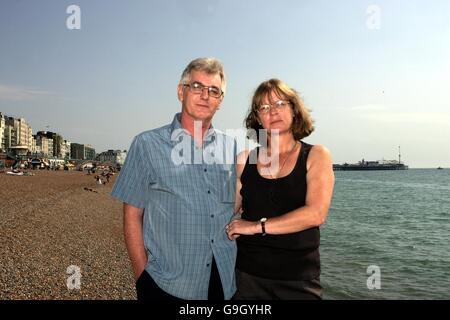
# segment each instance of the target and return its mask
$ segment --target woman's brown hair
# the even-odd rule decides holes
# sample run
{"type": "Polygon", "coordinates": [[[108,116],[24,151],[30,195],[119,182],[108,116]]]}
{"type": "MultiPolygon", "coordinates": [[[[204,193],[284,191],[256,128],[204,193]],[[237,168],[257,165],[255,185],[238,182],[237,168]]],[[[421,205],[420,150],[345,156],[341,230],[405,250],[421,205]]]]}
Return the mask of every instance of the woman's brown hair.
{"type": "Polygon", "coordinates": [[[263,128],[258,118],[258,109],[266,96],[273,92],[281,99],[289,101],[293,111],[294,117],[291,129],[295,140],[300,140],[310,135],[314,131],[313,120],[310,115],[310,110],[305,105],[297,91],[291,88],[281,80],[277,79],[271,79],[261,83],[256,90],[253,96],[251,106],[245,121],[245,125],[247,129],[247,137],[258,142],[259,136],[259,130],[263,128]]]}

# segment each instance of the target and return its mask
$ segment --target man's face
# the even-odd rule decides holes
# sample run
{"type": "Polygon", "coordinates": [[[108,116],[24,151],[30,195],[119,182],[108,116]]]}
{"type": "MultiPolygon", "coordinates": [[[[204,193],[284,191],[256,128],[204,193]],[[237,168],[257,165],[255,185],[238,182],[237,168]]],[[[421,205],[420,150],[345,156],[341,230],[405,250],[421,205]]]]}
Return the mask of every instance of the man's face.
{"type": "Polygon", "coordinates": [[[207,88],[204,88],[203,91],[197,93],[192,90],[192,85],[195,83],[208,87],[214,87],[220,90],[222,87],[222,82],[219,74],[212,75],[202,71],[192,71],[190,77],[189,83],[190,87],[188,86],[178,85],[177,94],[178,92],[178,98],[182,104],[182,115],[193,120],[202,121],[211,121],[216,111],[219,107],[223,99],[223,95],[217,98],[209,95],[207,88]]]}

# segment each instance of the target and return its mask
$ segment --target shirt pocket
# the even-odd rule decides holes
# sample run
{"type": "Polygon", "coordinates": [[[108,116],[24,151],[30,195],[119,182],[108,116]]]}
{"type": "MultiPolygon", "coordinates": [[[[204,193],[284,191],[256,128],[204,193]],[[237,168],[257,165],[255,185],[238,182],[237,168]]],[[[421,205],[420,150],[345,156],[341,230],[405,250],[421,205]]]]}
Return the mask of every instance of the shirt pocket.
{"type": "Polygon", "coordinates": [[[236,181],[235,176],[231,170],[220,170],[218,173],[218,185],[219,183],[218,190],[219,198],[220,202],[225,203],[234,203],[235,201],[235,197],[236,181]]]}

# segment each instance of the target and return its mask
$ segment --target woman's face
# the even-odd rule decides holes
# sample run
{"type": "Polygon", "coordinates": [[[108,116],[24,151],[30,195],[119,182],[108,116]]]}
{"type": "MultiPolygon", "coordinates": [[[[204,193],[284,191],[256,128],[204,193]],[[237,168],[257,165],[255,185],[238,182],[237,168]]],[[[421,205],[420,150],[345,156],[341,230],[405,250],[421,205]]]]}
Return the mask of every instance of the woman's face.
{"type": "Polygon", "coordinates": [[[258,108],[257,114],[263,128],[267,130],[269,134],[274,130],[279,130],[279,134],[285,133],[290,131],[292,127],[293,119],[294,114],[291,105],[287,99],[283,96],[278,96],[275,91],[271,91],[269,95],[268,93],[264,98],[261,105],[258,108]]]}

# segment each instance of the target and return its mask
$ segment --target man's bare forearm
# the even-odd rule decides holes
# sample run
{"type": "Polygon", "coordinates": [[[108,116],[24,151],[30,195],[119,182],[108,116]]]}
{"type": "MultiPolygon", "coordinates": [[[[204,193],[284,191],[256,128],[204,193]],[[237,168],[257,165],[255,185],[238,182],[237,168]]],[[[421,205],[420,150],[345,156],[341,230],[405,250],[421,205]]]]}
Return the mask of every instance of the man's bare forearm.
{"type": "Polygon", "coordinates": [[[147,254],[144,246],[143,233],[143,209],[137,208],[125,203],[123,207],[124,217],[124,236],[127,249],[132,265],[136,281],[140,275],[143,271],[147,263],[147,254]]]}

